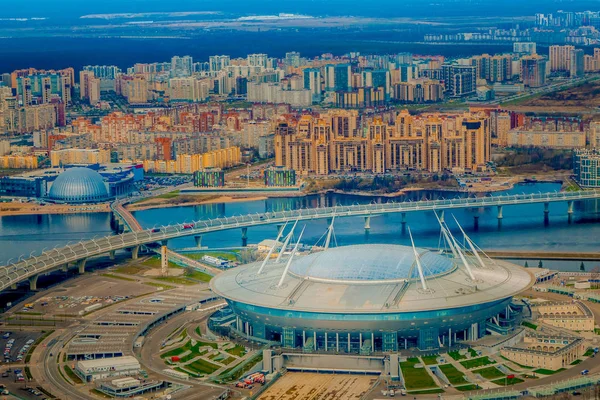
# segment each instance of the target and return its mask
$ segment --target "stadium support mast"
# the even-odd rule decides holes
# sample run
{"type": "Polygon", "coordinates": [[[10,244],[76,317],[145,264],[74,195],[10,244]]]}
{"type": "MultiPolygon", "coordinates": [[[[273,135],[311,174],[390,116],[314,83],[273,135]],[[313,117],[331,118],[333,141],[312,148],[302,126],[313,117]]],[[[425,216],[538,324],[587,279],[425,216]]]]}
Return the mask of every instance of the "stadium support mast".
{"type": "Polygon", "coordinates": [[[298,220],[296,220],[291,230],[287,236],[284,242],[276,260],[276,263],[280,261],[282,256],[290,241],[293,235],[293,233],[298,222],[298,220]]]}
{"type": "Polygon", "coordinates": [[[476,249],[474,244],[470,238],[465,232],[454,215],[453,216],[453,217],[455,221],[463,235],[465,240],[468,244],[470,248],[478,262],[481,267],[484,268],[485,266],[479,254],[476,249]]]}
{"type": "Polygon", "coordinates": [[[281,237],[282,236],[286,226],[287,226],[287,221],[286,223],[281,230],[280,230],[276,239],[269,251],[257,273],[259,276],[262,272],[267,263],[278,244],[281,237]]]}
{"type": "Polygon", "coordinates": [[[441,229],[441,231],[443,235],[455,258],[459,258],[459,256],[455,248],[452,240],[451,240],[447,230],[446,229],[440,219],[437,215],[437,213],[433,213],[435,214],[441,229]]]}
{"type": "Polygon", "coordinates": [[[334,228],[335,215],[334,215],[330,224],[327,235],[326,240],[324,245],[324,249],[327,250],[329,247],[330,243],[334,228]]]}
{"type": "Polygon", "coordinates": [[[473,273],[469,264],[452,234],[444,225],[436,213],[436,219],[437,217],[441,229],[443,234],[455,257],[458,255],[466,269],[469,276],[474,282],[476,279],[473,273]]]}
{"type": "Polygon", "coordinates": [[[304,230],[306,226],[304,226],[295,245],[289,258],[280,280],[277,286],[278,288],[281,287],[286,276],[292,261],[298,249],[304,230]]]}
{"type": "Polygon", "coordinates": [[[417,251],[414,242],[411,231],[409,226],[408,230],[411,241],[412,246],[418,271],[422,286],[423,290],[428,290],[428,289],[423,272],[422,266],[420,262],[420,256],[417,251]]]}

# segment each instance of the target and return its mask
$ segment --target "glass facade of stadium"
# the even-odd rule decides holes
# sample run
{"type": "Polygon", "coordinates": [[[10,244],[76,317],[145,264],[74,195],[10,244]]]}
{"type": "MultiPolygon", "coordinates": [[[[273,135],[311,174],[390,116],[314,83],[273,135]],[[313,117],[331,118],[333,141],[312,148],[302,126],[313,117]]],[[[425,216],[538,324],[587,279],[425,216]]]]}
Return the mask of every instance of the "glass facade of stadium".
{"type": "Polygon", "coordinates": [[[256,306],[232,301],[227,301],[236,315],[236,327],[239,332],[258,339],[279,342],[286,348],[296,348],[301,347],[306,351],[332,351],[344,353],[355,353],[384,352],[416,347],[421,350],[431,350],[465,340],[476,340],[486,335],[488,329],[500,334],[505,334],[513,329],[520,313],[521,307],[511,303],[511,298],[493,302],[458,308],[406,313],[350,314],[327,313],[281,310],[256,306]]]}
{"type": "MultiPolygon", "coordinates": [[[[339,247],[281,260],[256,262],[226,271],[213,279],[210,284],[214,293],[223,297],[228,303],[236,317],[233,327],[239,332],[260,341],[280,343],[285,348],[301,348],[305,351],[323,351],[345,353],[357,353],[386,352],[415,347],[421,350],[431,350],[451,346],[457,342],[477,340],[488,333],[505,334],[513,330],[520,320],[521,304],[512,301],[513,297],[534,283],[533,274],[518,266],[505,262],[488,261],[466,267],[456,258],[439,252],[405,246],[368,244],[339,247]]],[[[463,255],[462,262],[468,262],[463,255]]]]}

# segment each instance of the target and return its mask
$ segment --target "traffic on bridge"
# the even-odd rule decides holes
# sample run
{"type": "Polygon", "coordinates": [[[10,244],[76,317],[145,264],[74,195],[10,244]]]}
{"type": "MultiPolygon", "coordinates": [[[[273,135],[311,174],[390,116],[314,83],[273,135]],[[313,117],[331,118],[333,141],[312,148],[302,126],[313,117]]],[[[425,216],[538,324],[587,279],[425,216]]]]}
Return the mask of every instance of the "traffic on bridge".
{"type": "Polygon", "coordinates": [[[402,213],[405,224],[405,214],[411,212],[430,211],[441,212],[454,209],[492,207],[498,207],[498,219],[502,218],[502,206],[539,203],[545,205],[544,213],[547,217],[549,203],[558,202],[567,202],[569,215],[573,214],[573,205],[575,201],[600,199],[600,190],[583,191],[491,196],[482,197],[424,201],[342,206],[294,210],[241,216],[235,216],[181,223],[141,230],[135,230],[117,235],[89,240],[46,251],[39,255],[26,258],[22,256],[18,260],[0,268],[0,291],[13,287],[20,282],[29,280],[31,290],[35,290],[39,275],[63,268],[68,268],[70,263],[76,263],[80,273],[84,273],[86,259],[108,253],[113,257],[116,250],[129,249],[133,258],[137,258],[140,246],[155,243],[165,244],[171,239],[188,236],[199,236],[213,232],[235,229],[241,229],[244,243],[247,239],[247,228],[253,226],[275,224],[282,225],[291,221],[325,219],[345,217],[365,217],[365,229],[369,229],[370,218],[379,215],[395,213],[402,213]]]}

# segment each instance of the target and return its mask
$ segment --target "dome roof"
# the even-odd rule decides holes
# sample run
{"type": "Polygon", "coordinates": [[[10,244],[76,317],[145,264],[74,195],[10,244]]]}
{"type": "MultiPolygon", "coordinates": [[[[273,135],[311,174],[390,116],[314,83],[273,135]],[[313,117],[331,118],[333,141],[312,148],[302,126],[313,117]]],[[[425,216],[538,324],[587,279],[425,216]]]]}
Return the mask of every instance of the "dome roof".
{"type": "MultiPolygon", "coordinates": [[[[339,247],[301,257],[293,261],[289,272],[301,277],[308,277],[312,279],[328,281],[364,281],[402,280],[418,278],[418,271],[412,247],[396,245],[369,244],[339,247]]],[[[449,272],[455,268],[452,260],[446,257],[422,248],[416,248],[419,254],[424,276],[429,277],[449,272]]]]}
{"type": "Polygon", "coordinates": [[[103,179],[101,175],[95,171],[88,168],[77,167],[68,169],[59,175],[52,185],[49,192],[49,198],[53,200],[70,203],[88,203],[105,201],[109,199],[109,194],[103,179]]]}

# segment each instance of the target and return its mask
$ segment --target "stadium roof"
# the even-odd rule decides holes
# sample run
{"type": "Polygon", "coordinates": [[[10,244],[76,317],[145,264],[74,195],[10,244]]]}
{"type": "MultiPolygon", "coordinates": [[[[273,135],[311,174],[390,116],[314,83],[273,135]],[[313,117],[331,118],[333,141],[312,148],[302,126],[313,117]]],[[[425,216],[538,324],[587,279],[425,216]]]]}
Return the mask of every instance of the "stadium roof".
{"type": "MultiPolygon", "coordinates": [[[[300,277],[307,277],[327,281],[376,281],[405,280],[419,277],[413,249],[409,247],[380,244],[370,244],[368,245],[357,245],[333,248],[323,252],[314,253],[294,260],[290,268],[290,272],[300,277]]],[[[453,260],[425,249],[417,249],[423,269],[424,276],[428,277],[450,272],[454,267],[453,260]]]]}

